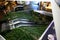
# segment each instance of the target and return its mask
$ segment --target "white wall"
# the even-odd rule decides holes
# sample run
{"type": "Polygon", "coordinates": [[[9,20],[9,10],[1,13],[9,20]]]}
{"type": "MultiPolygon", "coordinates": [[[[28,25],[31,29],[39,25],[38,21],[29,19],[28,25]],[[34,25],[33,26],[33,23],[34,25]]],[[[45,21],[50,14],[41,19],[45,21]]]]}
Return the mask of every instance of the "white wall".
{"type": "Polygon", "coordinates": [[[60,5],[60,0],[55,0],[57,3],[58,4],[60,5]]]}
{"type": "Polygon", "coordinates": [[[57,36],[57,40],[60,40],[60,9],[56,2],[54,1],[56,0],[52,0],[51,2],[52,6],[52,11],[54,19],[55,27],[57,36]]]}

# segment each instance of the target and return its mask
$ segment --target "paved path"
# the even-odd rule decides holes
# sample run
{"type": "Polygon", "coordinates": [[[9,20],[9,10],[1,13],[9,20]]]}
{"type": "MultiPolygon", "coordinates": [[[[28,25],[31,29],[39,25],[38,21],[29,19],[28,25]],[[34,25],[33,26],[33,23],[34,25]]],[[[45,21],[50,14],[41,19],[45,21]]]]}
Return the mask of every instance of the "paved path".
{"type": "Polygon", "coordinates": [[[48,12],[40,10],[34,10],[34,12],[38,12],[39,13],[47,16],[51,16],[52,18],[52,13],[50,12],[48,12]]]}
{"type": "Polygon", "coordinates": [[[27,19],[21,18],[23,19],[15,19],[11,21],[9,25],[10,25],[11,28],[14,24],[14,27],[26,26],[33,26],[34,24],[34,22],[32,22],[27,19]]]}

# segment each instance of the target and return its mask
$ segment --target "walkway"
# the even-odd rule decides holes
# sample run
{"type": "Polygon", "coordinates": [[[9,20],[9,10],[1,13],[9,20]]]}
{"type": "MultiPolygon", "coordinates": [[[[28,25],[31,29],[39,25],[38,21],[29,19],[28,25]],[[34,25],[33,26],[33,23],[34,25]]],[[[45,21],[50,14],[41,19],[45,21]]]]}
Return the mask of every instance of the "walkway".
{"type": "Polygon", "coordinates": [[[30,20],[22,18],[23,19],[17,18],[19,19],[15,19],[11,21],[9,25],[10,25],[10,28],[14,27],[12,28],[14,28],[22,26],[34,26],[35,23],[30,21],[30,20]]]}

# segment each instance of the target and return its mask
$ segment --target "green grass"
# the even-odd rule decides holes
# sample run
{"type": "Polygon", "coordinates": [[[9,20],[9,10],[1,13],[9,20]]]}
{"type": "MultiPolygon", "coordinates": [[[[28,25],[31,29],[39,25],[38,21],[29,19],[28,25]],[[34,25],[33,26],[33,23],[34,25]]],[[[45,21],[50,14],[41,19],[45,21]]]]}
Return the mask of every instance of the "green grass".
{"type": "MultiPolygon", "coordinates": [[[[14,29],[9,31],[5,31],[0,34],[5,38],[7,39],[5,40],[38,40],[39,38],[47,27],[48,23],[47,26],[44,22],[44,24],[41,24],[37,26],[33,26],[29,27],[28,26],[26,27],[22,27],[14,29]]],[[[10,18],[12,20],[18,18],[25,18],[31,21],[32,20],[39,21],[37,22],[41,21],[36,17],[38,16],[33,16],[33,14],[30,14],[32,15],[25,13],[27,12],[10,12],[4,17],[5,18],[1,20],[4,20],[10,18]]]]}
{"type": "Polygon", "coordinates": [[[32,19],[32,16],[29,14],[25,12],[20,12],[22,11],[18,12],[9,12],[6,16],[5,14],[4,18],[0,20],[0,21],[7,20],[9,17],[10,19],[11,20],[18,18],[21,18],[32,19]]]}
{"type": "Polygon", "coordinates": [[[5,38],[7,39],[5,40],[38,40],[39,38],[47,27],[47,25],[42,25],[40,26],[35,26],[27,27],[29,26],[25,27],[22,27],[14,29],[10,31],[5,31],[0,34],[5,38]]]}
{"type": "Polygon", "coordinates": [[[39,17],[35,16],[32,15],[37,14],[39,14],[35,12],[34,14],[34,11],[32,11],[29,13],[23,12],[25,11],[21,12],[23,11],[18,11],[16,12],[10,12],[1,19],[0,21],[8,20],[8,19],[12,20],[18,18],[25,18],[31,21],[35,21],[39,22],[39,20],[40,22],[39,17]]]}

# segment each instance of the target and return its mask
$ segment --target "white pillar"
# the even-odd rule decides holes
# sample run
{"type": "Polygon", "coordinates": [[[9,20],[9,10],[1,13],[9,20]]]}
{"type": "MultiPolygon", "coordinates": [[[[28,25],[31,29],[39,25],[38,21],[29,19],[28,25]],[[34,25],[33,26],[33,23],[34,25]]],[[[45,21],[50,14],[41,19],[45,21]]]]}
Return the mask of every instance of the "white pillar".
{"type": "Polygon", "coordinates": [[[60,40],[60,8],[59,7],[55,1],[56,0],[52,0],[51,2],[52,6],[52,11],[54,19],[55,27],[57,36],[56,34],[57,37],[57,40],[60,40]]]}

